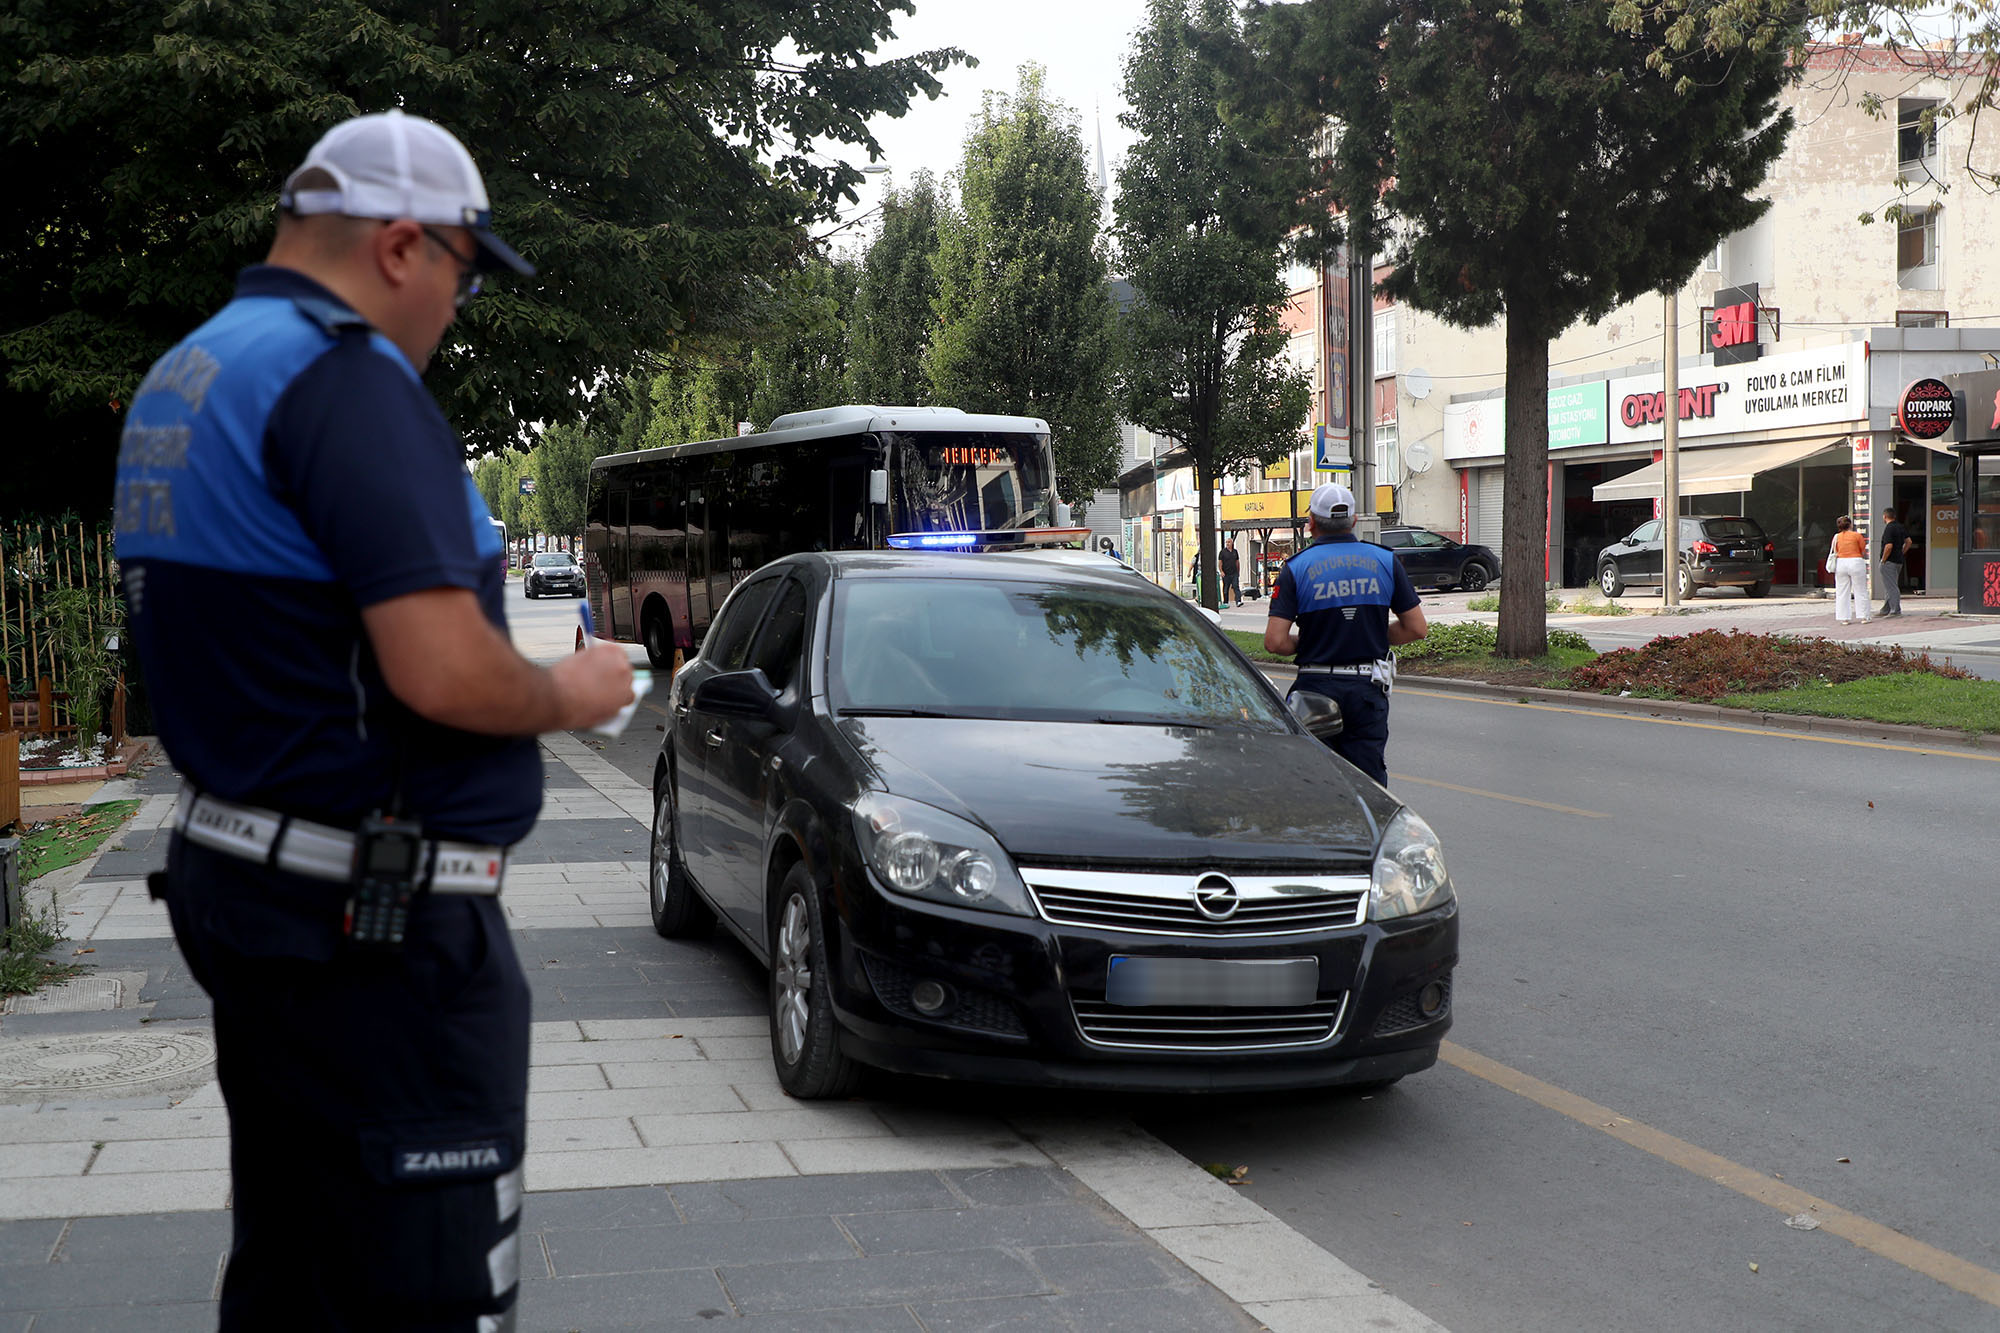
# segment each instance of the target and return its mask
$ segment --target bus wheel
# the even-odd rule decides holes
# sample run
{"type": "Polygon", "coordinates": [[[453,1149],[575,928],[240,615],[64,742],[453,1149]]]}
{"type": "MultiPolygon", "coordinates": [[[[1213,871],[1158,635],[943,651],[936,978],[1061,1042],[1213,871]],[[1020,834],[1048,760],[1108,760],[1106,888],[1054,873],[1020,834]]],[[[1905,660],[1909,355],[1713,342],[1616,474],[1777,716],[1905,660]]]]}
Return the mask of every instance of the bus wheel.
{"type": "Polygon", "coordinates": [[[642,633],[642,639],[650,664],[654,670],[666,670],[672,665],[673,647],[669,640],[666,619],[658,610],[647,612],[642,633]]]}

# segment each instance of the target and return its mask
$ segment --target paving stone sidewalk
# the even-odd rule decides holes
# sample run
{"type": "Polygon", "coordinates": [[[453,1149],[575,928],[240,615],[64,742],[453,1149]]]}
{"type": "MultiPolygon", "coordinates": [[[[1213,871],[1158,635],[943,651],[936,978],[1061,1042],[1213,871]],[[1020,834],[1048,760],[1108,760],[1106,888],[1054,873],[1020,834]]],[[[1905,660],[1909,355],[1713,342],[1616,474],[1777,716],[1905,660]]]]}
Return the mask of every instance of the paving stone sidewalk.
{"type": "MultiPolygon", "coordinates": [[[[1115,1113],[1032,1100],[994,1114],[975,1100],[889,1086],[879,1100],[800,1104],[778,1088],[769,1053],[763,977],[748,954],[725,940],[676,943],[654,935],[643,904],[648,793],[579,740],[547,738],[544,817],[513,859],[504,901],[534,994],[521,1317],[522,1329],[1068,1330],[1431,1329],[1437,1327],[1115,1113]]],[[[143,875],[163,862],[178,780],[160,764],[132,784],[143,803],[115,846],[76,871],[42,880],[99,987],[114,980],[119,1008],[0,1017],[0,1157],[0,1331],[211,1329],[228,1238],[227,1116],[214,1081],[208,1003],[176,954],[163,908],[147,899],[143,875]]]]}

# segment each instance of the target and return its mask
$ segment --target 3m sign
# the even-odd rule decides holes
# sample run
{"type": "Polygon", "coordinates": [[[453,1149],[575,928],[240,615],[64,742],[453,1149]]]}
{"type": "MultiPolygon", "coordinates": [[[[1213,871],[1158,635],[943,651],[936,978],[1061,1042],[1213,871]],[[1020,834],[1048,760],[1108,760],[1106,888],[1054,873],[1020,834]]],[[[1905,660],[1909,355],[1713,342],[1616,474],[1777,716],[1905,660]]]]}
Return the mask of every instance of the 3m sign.
{"type": "Polygon", "coordinates": [[[1744,286],[1719,290],[1715,297],[1716,304],[1712,317],[1704,323],[1705,350],[1714,353],[1715,364],[1724,365],[1756,360],[1761,352],[1758,336],[1758,289],[1756,283],[1744,286]]]}

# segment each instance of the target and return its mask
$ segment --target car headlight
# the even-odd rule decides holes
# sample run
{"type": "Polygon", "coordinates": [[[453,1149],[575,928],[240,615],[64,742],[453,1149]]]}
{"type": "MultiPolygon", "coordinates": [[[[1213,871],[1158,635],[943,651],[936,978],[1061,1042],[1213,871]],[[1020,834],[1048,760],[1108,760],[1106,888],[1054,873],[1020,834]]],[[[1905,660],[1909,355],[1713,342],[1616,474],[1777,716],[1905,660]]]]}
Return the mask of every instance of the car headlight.
{"type": "Polygon", "coordinates": [[[979,826],[932,806],[872,791],[854,803],[856,837],[863,855],[881,883],[896,893],[966,908],[1030,916],[1035,914],[1024,882],[994,838],[979,826]]]}
{"type": "Polygon", "coordinates": [[[1435,833],[1422,818],[1406,807],[1393,817],[1385,829],[1382,842],[1372,869],[1369,918],[1381,920],[1405,916],[1450,902],[1454,894],[1435,833]]]}

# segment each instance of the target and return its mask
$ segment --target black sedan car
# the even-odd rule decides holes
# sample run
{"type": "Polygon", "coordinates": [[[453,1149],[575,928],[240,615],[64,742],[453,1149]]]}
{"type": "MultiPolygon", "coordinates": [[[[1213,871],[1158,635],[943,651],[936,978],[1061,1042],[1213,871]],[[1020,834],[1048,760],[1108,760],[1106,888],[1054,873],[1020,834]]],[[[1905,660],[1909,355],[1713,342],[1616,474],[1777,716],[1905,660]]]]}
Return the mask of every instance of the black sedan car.
{"type": "MultiPolygon", "coordinates": [[[[1687,516],[1679,519],[1680,553],[1676,583],[1678,599],[1689,602],[1702,587],[1740,586],[1748,597],[1762,597],[1769,593],[1774,577],[1775,548],[1755,519],[1739,516],[1687,516]]],[[[1656,519],[1643,523],[1623,539],[1604,548],[1598,555],[1597,578],[1599,586],[1607,598],[1620,595],[1627,586],[1662,586],[1664,575],[1663,521],[1656,519]]]]}
{"type": "Polygon", "coordinates": [[[1424,528],[1412,526],[1388,526],[1379,533],[1379,543],[1391,550],[1415,586],[1479,592],[1498,577],[1501,564],[1496,553],[1484,545],[1461,543],[1424,528]]]}
{"type": "Polygon", "coordinates": [[[527,599],[553,594],[580,597],[586,594],[583,573],[569,552],[542,552],[534,555],[524,580],[524,592],[527,599]]]}
{"type": "Polygon", "coordinates": [[[1178,599],[1112,564],[972,554],[853,552],[790,555],[737,586],[668,693],[668,730],[655,766],[650,898],[655,928],[668,937],[706,930],[717,917],[769,968],[773,1056],[782,1085],[796,1097],[841,1096],[868,1066],[914,1074],[1060,1086],[1183,1091],[1387,1083],[1433,1064],[1449,1024],[1458,909],[1436,838],[1422,819],[1315,739],[1339,723],[1330,700],[1301,694],[1298,715],[1219,631],[1178,599]]]}

